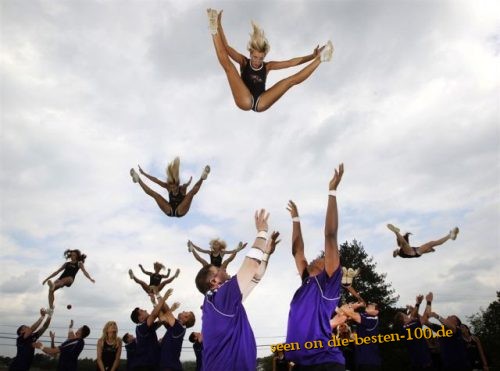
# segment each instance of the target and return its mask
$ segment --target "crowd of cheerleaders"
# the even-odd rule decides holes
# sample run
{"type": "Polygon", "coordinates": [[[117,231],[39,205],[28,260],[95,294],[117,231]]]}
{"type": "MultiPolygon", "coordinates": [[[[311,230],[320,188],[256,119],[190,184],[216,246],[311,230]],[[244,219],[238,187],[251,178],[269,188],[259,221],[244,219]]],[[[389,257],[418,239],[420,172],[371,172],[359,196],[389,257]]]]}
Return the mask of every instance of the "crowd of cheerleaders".
{"type": "MultiPolygon", "coordinates": [[[[264,209],[255,213],[256,238],[236,275],[231,278],[226,271],[227,266],[246,245],[240,242],[236,249],[227,252],[225,243],[219,239],[211,240],[209,249],[205,250],[188,241],[188,249],[203,266],[195,277],[195,285],[204,296],[201,333],[193,332],[189,337],[196,355],[198,370],[256,370],[256,343],[243,303],[265,274],[269,260],[279,242],[279,232],[268,233],[268,214],[264,209]],[[198,253],[209,253],[210,263],[202,258],[198,253]]],[[[330,180],[325,225],[325,244],[324,255],[308,263],[305,254],[298,208],[292,200],[287,207],[292,219],[292,253],[302,283],[291,300],[286,340],[286,344],[305,344],[314,340],[326,345],[333,337],[352,340],[354,336],[361,338],[379,335],[378,303],[366,303],[352,286],[353,278],[360,272],[351,268],[341,267],[337,239],[338,226],[337,189],[345,170],[341,163],[330,180]],[[338,306],[342,287],[353,295],[357,302],[338,306]],[[347,323],[356,324],[355,335],[347,323]]],[[[131,269],[128,274],[150,297],[154,307],[150,314],[146,309],[134,308],[130,318],[137,325],[135,335],[126,334],[119,338],[117,324],[112,321],[106,323],[97,344],[96,368],[101,371],[118,370],[123,344],[127,353],[127,370],[182,370],[180,355],[186,330],[195,324],[194,312],[183,311],[173,316],[180,304],[167,305],[166,300],[172,295],[172,288],[161,295],[161,290],[179,275],[179,270],[170,278],[170,270],[162,274],[163,264],[156,262],[152,273],[139,264],[143,273],[149,276],[150,284],[138,279],[131,269]],[[167,329],[159,342],[156,331],[162,326],[167,329]]],[[[442,317],[431,310],[433,296],[430,292],[425,298],[427,303],[422,317],[417,313],[424,297],[419,295],[415,306],[405,313],[399,311],[394,320],[395,328],[414,333],[424,325],[434,331],[439,331],[441,326],[428,320],[435,317],[448,331],[448,336],[438,338],[436,342],[418,335],[406,341],[413,369],[433,369],[435,365],[434,350],[440,346],[440,370],[467,370],[480,367],[487,370],[486,362],[478,339],[472,335],[456,316],[442,317]]],[[[75,332],[71,321],[67,339],[59,346],[54,345],[54,334],[50,331],[51,345],[46,347],[38,340],[50,324],[54,307],[54,291],[71,286],[79,269],[90,281],[95,282],[84,268],[85,255],[78,250],[66,250],[64,256],[69,260],[42,282],[49,285],[49,309],[40,309],[40,318],[31,326],[20,326],[17,331],[17,353],[9,370],[29,370],[36,348],[52,356],[59,355],[58,370],[76,370],[78,357],[84,346],[84,340],[90,333],[89,327],[84,325],[75,332]],[[61,272],[60,276],[54,283],[50,279],[61,272]]],[[[273,362],[275,370],[376,370],[382,365],[376,342],[356,346],[352,341],[333,347],[299,347],[287,352],[277,351],[273,362]]],[[[455,239],[458,229],[453,229],[445,238],[413,249],[417,257],[449,239],[455,239]]],[[[387,225],[396,235],[398,244],[402,250],[408,239],[401,235],[396,227],[387,225]]]]}
{"type": "MultiPolygon", "coordinates": [[[[196,286],[204,296],[202,330],[203,338],[194,332],[190,337],[199,353],[203,343],[203,370],[256,370],[256,347],[255,340],[242,303],[261,279],[276,245],[279,241],[277,231],[268,238],[268,215],[263,209],[255,215],[257,237],[236,275],[230,279],[226,272],[227,265],[245,245],[241,244],[234,251],[226,251],[222,241],[213,241],[210,250],[203,250],[189,242],[189,250],[203,266],[196,278],[196,286]],[[210,254],[210,263],[200,257],[199,252],[210,254]]],[[[347,318],[358,324],[357,329],[359,335],[378,331],[378,309],[376,304],[359,303],[349,306],[342,306],[335,312],[339,300],[343,272],[346,281],[351,280],[353,271],[340,269],[337,241],[338,220],[337,216],[336,189],[344,172],[341,165],[330,182],[325,227],[325,256],[308,263],[305,257],[298,212],[294,203],[290,201],[289,208],[293,222],[292,252],[302,283],[291,301],[286,343],[302,343],[312,340],[327,342],[331,338],[332,328],[340,337],[347,318]],[[365,313],[355,312],[365,304],[365,313]]],[[[308,79],[321,63],[331,61],[333,54],[333,44],[329,41],[322,47],[317,46],[311,54],[282,61],[263,62],[271,47],[262,29],[252,22],[253,31],[248,44],[249,59],[228,44],[222,25],[222,11],[207,9],[209,26],[217,58],[225,73],[236,105],[243,110],[266,111],[291,88],[308,79]],[[266,78],[270,71],[297,66],[308,62],[303,69],[266,89],[266,78]],[[239,73],[231,60],[240,65],[239,73]]],[[[145,290],[156,305],[151,313],[139,308],[132,310],[131,319],[137,325],[135,337],[129,334],[122,336],[127,350],[128,368],[140,370],[156,369],[159,364],[162,369],[181,369],[179,358],[182,341],[186,328],[193,326],[195,320],[192,312],[181,312],[176,319],[172,313],[179,304],[167,305],[165,301],[172,291],[159,295],[161,289],[178,275],[178,270],[172,278],[161,274],[162,263],[155,263],[153,272],[142,271],[150,276],[150,285],[138,279],[131,270],[129,276],[145,290]],[[155,331],[162,324],[168,329],[159,344],[155,331]]],[[[36,347],[51,355],[59,354],[59,370],[76,370],[78,356],[90,331],[86,325],[73,332],[70,327],[68,339],[58,347],[45,347],[37,340],[49,326],[54,306],[54,292],[63,287],[70,287],[79,269],[93,282],[84,267],[85,255],[76,250],[67,250],[64,255],[69,261],[45,280],[49,287],[49,308],[40,310],[41,318],[31,326],[20,326],[18,330],[17,351],[11,370],[28,370],[36,347]],[[61,276],[54,282],[49,279],[61,272],[61,276]]],[[[144,172],[139,165],[139,172],[130,169],[133,182],[138,183],[145,193],[154,199],[161,210],[169,217],[182,217],[188,213],[193,199],[210,172],[210,166],[205,167],[200,178],[188,192],[191,180],[181,185],[179,177],[180,159],[176,158],[168,165],[166,183],[144,172]],[[141,175],[168,191],[168,200],[153,190],[141,179],[141,175]]],[[[327,348],[320,349],[301,349],[286,353],[286,368],[293,362],[295,370],[343,370],[345,361],[340,348],[327,348]]],[[[435,316],[454,333],[453,337],[440,340],[443,366],[455,370],[463,369],[468,362],[462,349],[460,320],[454,315],[445,319],[435,316]],[[454,353],[453,360],[447,355],[454,353]]],[[[107,322],[97,345],[97,366],[99,370],[117,370],[121,349],[121,341],[117,336],[117,323],[107,322]]],[[[458,227],[442,238],[417,247],[410,247],[408,235],[401,235],[397,227],[387,225],[396,234],[398,247],[394,252],[394,257],[417,258],[457,235],[458,227]]],[[[358,369],[376,369],[381,361],[374,346],[356,347],[356,361],[358,369]]],[[[421,370],[429,366],[429,352],[419,341],[409,342],[412,364],[421,370]]],[[[431,315],[427,309],[421,318],[414,309],[408,316],[401,312],[398,323],[402,326],[422,326],[431,315]]],[[[277,357],[276,365],[283,366],[282,357],[277,357]]]]}

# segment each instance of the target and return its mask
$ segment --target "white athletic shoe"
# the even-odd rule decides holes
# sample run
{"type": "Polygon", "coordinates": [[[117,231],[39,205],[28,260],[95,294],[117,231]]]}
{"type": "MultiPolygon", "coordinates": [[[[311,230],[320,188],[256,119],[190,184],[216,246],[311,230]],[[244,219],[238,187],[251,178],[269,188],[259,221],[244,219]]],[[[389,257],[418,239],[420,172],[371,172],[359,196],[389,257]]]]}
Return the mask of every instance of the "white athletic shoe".
{"type": "Polygon", "coordinates": [[[342,279],[341,284],[343,285],[347,285],[347,279],[348,269],[346,267],[342,267],[342,279]]]}
{"type": "Polygon", "coordinates": [[[348,268],[346,276],[347,276],[346,279],[348,285],[351,285],[354,278],[355,277],[358,275],[359,271],[359,269],[353,270],[355,269],[349,268],[348,268]]]}
{"type": "Polygon", "coordinates": [[[139,180],[140,179],[139,176],[135,170],[136,169],[131,168],[130,170],[130,174],[134,183],[137,183],[139,180]]]}
{"type": "Polygon", "coordinates": [[[207,14],[209,21],[209,28],[210,32],[212,35],[216,35],[218,32],[218,14],[217,10],[213,9],[207,9],[207,14]]]}
{"type": "Polygon", "coordinates": [[[331,60],[332,58],[334,49],[333,46],[332,42],[329,40],[322,51],[321,50],[320,58],[321,62],[327,62],[331,60]]]}
{"type": "Polygon", "coordinates": [[[399,233],[400,231],[400,229],[391,224],[387,224],[387,228],[393,232],[395,233],[399,233]]]}
{"type": "Polygon", "coordinates": [[[129,269],[128,272],[130,279],[134,279],[134,275],[132,269],[129,269]]]}
{"type": "Polygon", "coordinates": [[[51,317],[53,315],[54,309],[55,308],[46,308],[45,311],[47,315],[51,317]]]}
{"type": "Polygon", "coordinates": [[[459,232],[459,229],[460,228],[457,227],[453,228],[450,232],[450,238],[451,240],[455,240],[459,232]]]}
{"type": "Polygon", "coordinates": [[[191,242],[192,241],[188,241],[187,245],[188,247],[188,252],[192,253],[193,252],[193,248],[191,242]]]}
{"type": "Polygon", "coordinates": [[[208,164],[204,169],[202,173],[201,178],[202,180],[206,180],[208,176],[208,175],[210,172],[210,167],[208,164]]]}

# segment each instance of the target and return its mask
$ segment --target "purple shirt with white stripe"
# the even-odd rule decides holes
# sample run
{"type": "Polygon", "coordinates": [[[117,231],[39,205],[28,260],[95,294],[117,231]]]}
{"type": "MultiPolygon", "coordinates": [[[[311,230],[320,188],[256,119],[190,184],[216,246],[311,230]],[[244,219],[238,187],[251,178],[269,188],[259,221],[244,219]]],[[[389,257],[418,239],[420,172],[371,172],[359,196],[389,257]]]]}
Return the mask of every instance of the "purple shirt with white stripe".
{"type": "Polygon", "coordinates": [[[255,371],[257,365],[256,358],[256,343],[255,338],[242,303],[242,294],[236,276],[235,276],[223,284],[217,291],[206,295],[203,305],[202,325],[203,341],[203,371],[255,371]]]}
{"type": "Polygon", "coordinates": [[[330,278],[324,270],[318,275],[304,279],[301,286],[295,293],[290,305],[286,343],[299,343],[300,349],[287,352],[286,359],[300,365],[318,365],[326,363],[334,363],[345,364],[344,358],[340,349],[336,347],[329,347],[328,342],[331,338],[331,332],[330,319],[339,302],[342,275],[340,265],[330,278]],[[322,347],[306,349],[305,342],[313,342],[317,340],[321,341],[322,347]]]}

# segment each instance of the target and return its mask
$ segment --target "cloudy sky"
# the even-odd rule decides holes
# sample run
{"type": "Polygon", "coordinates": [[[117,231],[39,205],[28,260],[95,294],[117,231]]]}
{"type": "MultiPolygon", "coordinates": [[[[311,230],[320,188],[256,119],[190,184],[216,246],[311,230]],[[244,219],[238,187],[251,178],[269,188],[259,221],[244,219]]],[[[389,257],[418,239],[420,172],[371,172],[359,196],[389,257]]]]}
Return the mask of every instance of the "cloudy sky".
{"type": "MultiPolygon", "coordinates": [[[[329,180],[337,163],[345,162],[345,176],[339,188],[340,240],[360,240],[400,296],[400,305],[412,303],[416,294],[434,290],[436,312],[466,317],[491,303],[499,286],[500,159],[499,108],[500,5],[493,1],[348,1],[184,2],[154,1],[13,1],[1,1],[1,126],[0,307],[1,355],[12,355],[15,350],[13,335],[18,325],[36,321],[39,307],[46,306],[47,287],[40,282],[63,263],[62,251],[76,247],[87,254],[86,268],[96,281],[95,285],[79,273],[73,286],[56,292],[56,309],[53,325],[59,340],[63,340],[68,320],[89,324],[93,332],[83,356],[95,357],[95,340],[107,320],[117,320],[120,334],[134,329],[128,315],[135,306],[149,307],[148,298],[126,272],[141,263],[149,270],[157,259],[182,273],[172,285],[175,299],[200,318],[202,298],[194,286],[194,276],[201,266],[187,253],[187,239],[206,247],[211,237],[222,237],[231,246],[254,239],[253,211],[261,206],[269,210],[271,228],[281,231],[282,239],[265,278],[245,303],[257,340],[260,356],[271,353],[265,345],[284,340],[289,303],[300,282],[290,252],[291,221],[285,208],[289,199],[295,200],[301,213],[307,256],[314,257],[323,247],[322,232],[329,180]],[[310,54],[315,46],[331,39],[336,47],[333,62],[322,64],[308,80],[292,89],[267,112],[257,114],[236,109],[225,76],[216,59],[204,12],[207,7],[224,8],[223,24],[230,44],[245,55],[251,19],[261,23],[272,46],[266,60],[282,60],[310,54]],[[190,213],[181,219],[167,218],[130,178],[129,169],[138,165],[163,179],[167,162],[180,155],[182,180],[199,176],[206,163],[213,169],[193,203],[190,213]],[[385,227],[388,221],[413,232],[414,245],[441,237],[457,224],[461,230],[457,240],[439,247],[436,253],[412,260],[393,259],[394,237],[385,227]]],[[[268,86],[299,69],[270,72],[268,86]]],[[[242,253],[229,267],[233,275],[244,258],[242,253]]],[[[185,349],[182,359],[193,359],[192,350],[185,349]]]]}

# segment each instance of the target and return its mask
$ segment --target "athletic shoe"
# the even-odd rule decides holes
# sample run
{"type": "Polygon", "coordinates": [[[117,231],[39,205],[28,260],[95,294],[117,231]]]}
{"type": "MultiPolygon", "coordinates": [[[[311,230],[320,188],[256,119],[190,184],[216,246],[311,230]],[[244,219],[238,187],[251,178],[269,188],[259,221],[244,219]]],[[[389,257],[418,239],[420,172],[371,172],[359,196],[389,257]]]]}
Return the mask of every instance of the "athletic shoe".
{"type": "Polygon", "coordinates": [[[54,308],[48,308],[46,309],[45,310],[45,311],[48,316],[52,316],[54,311],[54,308]]]}
{"type": "Polygon", "coordinates": [[[218,31],[218,14],[217,10],[213,9],[207,9],[207,14],[209,21],[209,28],[210,32],[212,35],[216,35],[218,31]]]}
{"type": "Polygon", "coordinates": [[[134,279],[134,275],[132,269],[129,269],[128,272],[130,279],[134,279]]]}
{"type": "Polygon", "coordinates": [[[188,252],[192,253],[193,252],[193,248],[191,242],[192,241],[188,241],[187,245],[188,247],[188,252]]]}
{"type": "Polygon", "coordinates": [[[342,282],[341,280],[342,285],[347,285],[347,277],[348,271],[346,267],[342,267],[342,282]]]}
{"type": "Polygon", "coordinates": [[[455,240],[459,232],[459,228],[457,227],[456,227],[450,231],[450,238],[451,240],[455,240]]]}
{"type": "Polygon", "coordinates": [[[354,277],[357,275],[358,271],[359,270],[353,270],[352,268],[348,268],[346,275],[346,277],[347,285],[351,285],[354,277]]]}
{"type": "Polygon", "coordinates": [[[201,178],[202,180],[206,180],[208,176],[208,175],[210,172],[210,167],[208,164],[204,169],[202,173],[201,178]]]}
{"type": "Polygon", "coordinates": [[[395,233],[399,233],[400,231],[400,229],[391,224],[387,224],[387,228],[393,232],[395,233]]]}
{"type": "Polygon", "coordinates": [[[130,174],[134,183],[137,183],[139,180],[140,179],[138,174],[137,173],[132,167],[130,170],[130,174]]]}
{"type": "Polygon", "coordinates": [[[334,49],[333,46],[332,42],[329,40],[320,54],[320,58],[321,62],[327,62],[331,60],[332,58],[334,49]]]}

